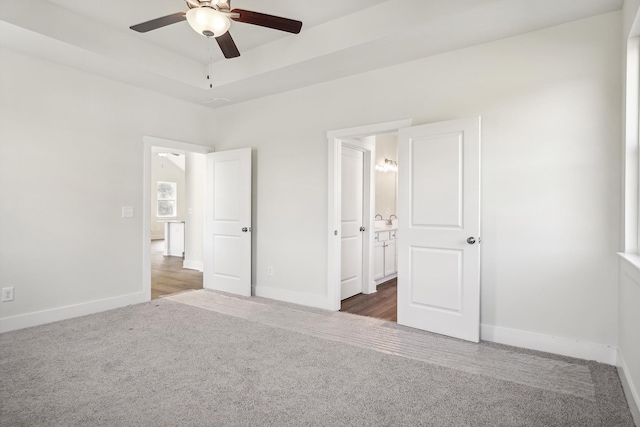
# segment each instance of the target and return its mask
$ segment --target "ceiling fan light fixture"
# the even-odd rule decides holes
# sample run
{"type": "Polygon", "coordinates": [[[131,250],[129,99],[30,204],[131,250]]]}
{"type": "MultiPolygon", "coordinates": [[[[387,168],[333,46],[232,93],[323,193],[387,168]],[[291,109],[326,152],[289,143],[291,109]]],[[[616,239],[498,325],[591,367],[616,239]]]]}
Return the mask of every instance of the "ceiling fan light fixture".
{"type": "Polygon", "coordinates": [[[198,33],[207,37],[219,37],[226,33],[229,29],[231,24],[229,18],[225,15],[210,7],[199,7],[190,9],[186,14],[186,18],[191,27],[198,33]]]}

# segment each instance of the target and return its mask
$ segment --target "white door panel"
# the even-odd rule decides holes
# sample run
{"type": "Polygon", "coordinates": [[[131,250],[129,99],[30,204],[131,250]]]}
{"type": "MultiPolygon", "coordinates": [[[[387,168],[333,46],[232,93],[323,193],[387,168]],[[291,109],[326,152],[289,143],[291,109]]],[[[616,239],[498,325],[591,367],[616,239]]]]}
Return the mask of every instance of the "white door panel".
{"type": "Polygon", "coordinates": [[[457,120],[401,129],[399,133],[399,213],[400,237],[398,241],[398,323],[475,342],[479,342],[480,283],[479,279],[480,183],[480,119],[474,118],[457,120]],[[469,237],[476,239],[474,244],[466,243],[469,237]]]}
{"type": "Polygon", "coordinates": [[[205,231],[204,287],[246,296],[251,296],[251,149],[247,148],[208,154],[207,187],[207,195],[205,231]]]}
{"type": "Polygon", "coordinates": [[[411,158],[412,162],[410,171],[411,175],[410,180],[417,185],[412,186],[412,227],[423,226],[432,227],[460,227],[462,212],[462,166],[463,162],[462,135],[459,131],[433,137],[413,138],[411,146],[411,158]]]}
{"type": "Polygon", "coordinates": [[[363,152],[343,146],[342,150],[341,205],[341,299],[345,299],[362,292],[363,282],[363,238],[360,229],[363,225],[363,189],[364,157],[363,152]]]}

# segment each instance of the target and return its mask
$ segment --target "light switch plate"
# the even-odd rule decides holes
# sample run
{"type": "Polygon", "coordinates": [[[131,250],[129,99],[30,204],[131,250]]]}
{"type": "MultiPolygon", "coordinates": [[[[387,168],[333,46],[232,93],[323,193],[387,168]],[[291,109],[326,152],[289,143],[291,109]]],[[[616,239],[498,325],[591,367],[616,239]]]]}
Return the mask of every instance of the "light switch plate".
{"type": "Polygon", "coordinates": [[[2,296],[1,301],[4,302],[9,302],[14,300],[14,288],[12,287],[4,287],[6,288],[2,288],[2,296]]]}
{"type": "Polygon", "coordinates": [[[134,208],[130,206],[123,206],[122,209],[122,217],[125,218],[133,218],[134,216],[134,208]]]}

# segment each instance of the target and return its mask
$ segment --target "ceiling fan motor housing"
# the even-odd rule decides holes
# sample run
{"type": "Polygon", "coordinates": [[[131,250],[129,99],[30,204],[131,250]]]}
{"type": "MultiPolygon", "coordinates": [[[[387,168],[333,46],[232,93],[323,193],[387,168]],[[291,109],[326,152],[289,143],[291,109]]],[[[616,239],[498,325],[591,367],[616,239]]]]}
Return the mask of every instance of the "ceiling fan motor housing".
{"type": "Polygon", "coordinates": [[[209,6],[204,6],[197,8],[193,8],[186,12],[186,17],[188,22],[195,31],[207,37],[219,37],[226,33],[230,27],[231,23],[229,18],[224,14],[209,6]]]}

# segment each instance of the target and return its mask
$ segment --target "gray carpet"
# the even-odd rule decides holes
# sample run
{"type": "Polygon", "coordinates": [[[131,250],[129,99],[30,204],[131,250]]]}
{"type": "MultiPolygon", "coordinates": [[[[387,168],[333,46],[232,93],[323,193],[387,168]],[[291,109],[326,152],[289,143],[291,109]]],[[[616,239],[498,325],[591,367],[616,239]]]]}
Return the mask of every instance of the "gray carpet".
{"type": "MultiPolygon", "coordinates": [[[[380,426],[634,426],[614,367],[487,343],[477,344],[478,354],[521,354],[527,370],[533,357],[547,379],[539,383],[518,381],[513,358],[509,361],[510,378],[500,378],[480,362],[475,373],[464,367],[473,365],[473,355],[446,366],[445,362],[430,361],[426,355],[410,357],[318,335],[324,324],[333,321],[337,314],[255,299],[241,299],[237,301],[259,302],[265,306],[312,314],[319,327],[305,332],[291,327],[291,322],[281,325],[244,317],[239,313],[225,314],[166,299],[0,335],[0,426],[196,426],[267,425],[278,426],[329,425],[380,426]],[[578,379],[577,386],[558,390],[547,369],[558,366],[569,369],[567,380],[578,379]],[[591,376],[585,382],[584,371],[591,376]]],[[[367,327],[415,333],[409,329],[386,323],[367,327]]],[[[443,346],[459,346],[461,341],[438,338],[443,346]]],[[[362,335],[371,332],[362,327],[362,335]]]]}

